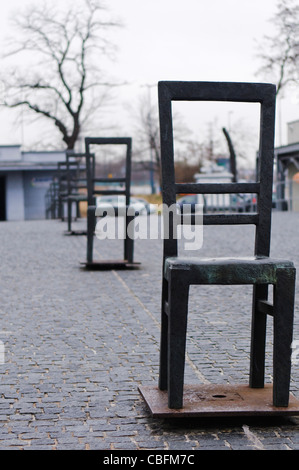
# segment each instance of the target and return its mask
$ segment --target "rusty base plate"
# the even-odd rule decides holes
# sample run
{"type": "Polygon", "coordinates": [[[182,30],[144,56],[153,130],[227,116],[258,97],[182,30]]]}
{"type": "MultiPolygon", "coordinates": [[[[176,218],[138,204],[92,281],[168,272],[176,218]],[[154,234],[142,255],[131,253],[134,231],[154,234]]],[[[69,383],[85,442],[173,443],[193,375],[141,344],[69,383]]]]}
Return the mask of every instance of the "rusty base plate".
{"type": "Polygon", "coordinates": [[[139,390],[147,405],[153,417],[158,418],[174,418],[224,416],[244,416],[271,415],[290,416],[299,415],[299,401],[290,393],[289,407],[274,407],[272,404],[272,385],[267,385],[261,389],[253,389],[246,385],[184,385],[184,404],[183,408],[177,410],[168,408],[168,402],[167,391],[160,391],[158,387],[140,386],[139,390]]]}
{"type": "Polygon", "coordinates": [[[84,267],[89,270],[97,270],[118,269],[135,269],[139,267],[141,263],[137,262],[135,262],[131,263],[126,260],[101,260],[99,261],[94,261],[89,263],[87,262],[81,262],[81,266],[84,267]]]}
{"type": "Polygon", "coordinates": [[[67,231],[63,233],[66,235],[85,235],[85,236],[87,235],[87,231],[81,230],[83,231],[67,231]]]}

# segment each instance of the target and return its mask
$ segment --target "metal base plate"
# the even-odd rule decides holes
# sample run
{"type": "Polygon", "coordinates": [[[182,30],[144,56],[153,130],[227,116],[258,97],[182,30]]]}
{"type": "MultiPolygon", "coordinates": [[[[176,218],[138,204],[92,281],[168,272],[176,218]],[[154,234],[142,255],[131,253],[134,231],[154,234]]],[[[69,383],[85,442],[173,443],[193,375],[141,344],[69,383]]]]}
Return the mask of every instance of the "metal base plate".
{"type": "Polygon", "coordinates": [[[81,262],[82,267],[84,267],[89,270],[97,270],[118,269],[135,269],[139,267],[141,263],[137,262],[135,262],[131,263],[126,260],[101,260],[99,261],[94,261],[89,263],[87,262],[81,262]]]}
{"type": "Polygon", "coordinates": [[[86,231],[82,230],[84,231],[67,231],[63,233],[66,235],[85,235],[85,236],[87,235],[87,231],[85,230],[86,231]]]}
{"type": "Polygon", "coordinates": [[[290,393],[289,407],[274,407],[272,404],[272,385],[267,385],[261,389],[253,389],[246,385],[184,385],[184,404],[183,408],[177,410],[168,408],[168,400],[167,391],[160,391],[158,387],[140,386],[139,390],[147,405],[153,417],[158,418],[181,418],[192,417],[251,416],[265,415],[290,416],[299,415],[299,401],[290,393]]]}

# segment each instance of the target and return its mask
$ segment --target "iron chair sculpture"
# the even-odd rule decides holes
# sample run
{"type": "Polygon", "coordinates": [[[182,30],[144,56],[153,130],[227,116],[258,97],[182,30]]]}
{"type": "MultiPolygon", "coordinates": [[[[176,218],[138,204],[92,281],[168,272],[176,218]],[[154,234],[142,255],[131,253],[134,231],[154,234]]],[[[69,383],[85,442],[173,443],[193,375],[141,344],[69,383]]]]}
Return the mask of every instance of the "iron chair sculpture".
{"type": "MultiPolygon", "coordinates": [[[[80,218],[80,202],[87,202],[88,198],[87,192],[86,155],[85,153],[76,153],[72,151],[67,151],[66,154],[67,178],[67,194],[66,198],[67,202],[67,224],[68,228],[65,234],[68,235],[87,235],[87,230],[72,230],[73,206],[75,203],[76,218],[80,218]],[[75,172],[70,170],[75,169],[75,172]]],[[[91,155],[91,173],[94,174],[94,155],[91,155]]]]}
{"type": "Polygon", "coordinates": [[[59,169],[58,170],[59,177],[58,177],[60,184],[60,207],[61,219],[69,221],[70,217],[69,214],[69,210],[71,209],[69,200],[71,192],[72,181],[75,177],[75,176],[78,171],[78,162],[74,160],[72,161],[67,158],[64,162],[59,162],[58,165],[59,169]]]}
{"type": "MultiPolygon", "coordinates": [[[[184,372],[189,286],[204,284],[240,285],[245,284],[253,285],[253,300],[249,388],[264,388],[266,318],[269,313],[274,319],[273,362],[273,392],[271,387],[270,397],[273,394],[273,407],[287,407],[289,402],[289,390],[290,382],[295,280],[295,269],[292,261],[271,259],[270,252],[273,158],[274,150],[275,86],[270,84],[214,82],[172,82],[162,81],[158,85],[161,149],[163,205],[169,207],[176,204],[176,196],[183,193],[206,194],[256,193],[258,200],[256,213],[203,214],[202,225],[222,225],[251,224],[255,225],[255,249],[253,258],[202,259],[198,257],[179,257],[176,233],[177,223],[169,224],[169,238],[164,240],[162,294],[160,368],[158,389],[167,391],[168,408],[180,410],[183,406],[184,372]],[[184,184],[175,182],[171,101],[193,101],[257,102],[261,105],[259,163],[259,179],[253,183],[192,183],[184,184]],[[274,285],[273,304],[268,301],[268,285],[274,285]]],[[[184,215],[180,213],[178,224],[184,223],[184,215]]],[[[168,213],[163,219],[168,225],[168,213]]],[[[196,218],[192,215],[192,224],[196,218]]]]}
{"type": "Polygon", "coordinates": [[[58,183],[58,217],[63,221],[69,217],[65,215],[65,207],[68,211],[69,184],[69,183],[74,176],[77,171],[78,165],[77,161],[70,161],[67,159],[64,161],[58,162],[57,167],[56,175],[58,183]]]}
{"type": "Polygon", "coordinates": [[[45,215],[46,219],[54,219],[58,218],[58,183],[55,177],[56,176],[54,176],[45,195],[45,204],[46,208],[45,215]]]}
{"type": "MultiPolygon", "coordinates": [[[[138,267],[140,263],[134,262],[134,241],[132,225],[134,221],[135,214],[130,212],[131,161],[132,149],[132,139],[125,137],[86,137],[85,141],[88,201],[87,214],[87,261],[82,263],[88,269],[101,269],[130,268],[138,267]],[[125,204],[124,225],[125,229],[124,242],[124,252],[123,259],[117,260],[94,260],[93,254],[94,248],[94,238],[96,222],[96,197],[100,195],[125,195],[125,204]],[[92,166],[92,155],[89,148],[93,145],[122,145],[126,147],[125,176],[113,178],[105,177],[97,177],[94,172],[92,166]],[[115,184],[122,185],[122,187],[105,189],[99,188],[99,184],[107,185],[115,184]]],[[[105,217],[105,214],[100,215],[105,217]]]]}
{"type": "Polygon", "coordinates": [[[66,167],[66,162],[64,161],[62,162],[58,162],[57,167],[56,176],[57,174],[58,190],[58,218],[64,221],[65,215],[64,206],[65,198],[67,195],[67,188],[66,167]]]}

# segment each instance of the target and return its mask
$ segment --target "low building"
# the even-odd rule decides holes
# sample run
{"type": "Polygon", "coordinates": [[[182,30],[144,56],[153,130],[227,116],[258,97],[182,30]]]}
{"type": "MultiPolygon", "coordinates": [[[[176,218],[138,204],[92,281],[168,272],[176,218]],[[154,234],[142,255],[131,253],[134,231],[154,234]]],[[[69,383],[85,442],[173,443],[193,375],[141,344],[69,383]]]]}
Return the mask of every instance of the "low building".
{"type": "Polygon", "coordinates": [[[40,151],[36,152],[30,151],[26,152],[22,151],[20,145],[13,145],[9,146],[0,146],[0,220],[14,221],[15,220],[22,220],[45,219],[45,194],[56,171],[58,162],[65,161],[65,151],[40,151]]]}
{"type": "Polygon", "coordinates": [[[284,207],[294,211],[299,211],[299,130],[299,121],[294,121],[287,124],[288,137],[288,144],[274,149],[275,156],[276,174],[275,173],[276,194],[277,204],[278,208],[283,209],[283,205],[284,207]]]}

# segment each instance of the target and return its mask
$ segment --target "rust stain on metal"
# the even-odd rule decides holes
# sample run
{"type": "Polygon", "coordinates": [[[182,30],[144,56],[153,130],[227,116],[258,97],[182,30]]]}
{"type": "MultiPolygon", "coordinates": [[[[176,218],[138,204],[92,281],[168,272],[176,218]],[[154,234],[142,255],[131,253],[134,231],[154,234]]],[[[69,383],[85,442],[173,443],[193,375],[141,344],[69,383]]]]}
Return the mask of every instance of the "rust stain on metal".
{"type": "Polygon", "coordinates": [[[299,415],[299,401],[290,393],[289,407],[277,407],[273,406],[272,397],[272,385],[267,385],[263,388],[251,388],[246,385],[185,385],[184,390],[184,407],[180,409],[169,409],[168,403],[167,391],[161,391],[155,386],[152,387],[146,386],[139,387],[139,390],[149,409],[153,417],[160,418],[174,418],[218,416],[242,416],[269,415],[292,416],[299,415]]]}

